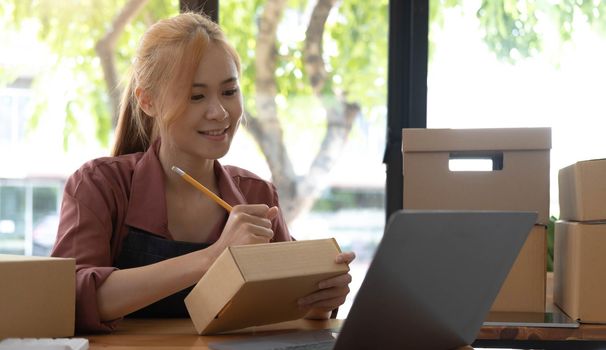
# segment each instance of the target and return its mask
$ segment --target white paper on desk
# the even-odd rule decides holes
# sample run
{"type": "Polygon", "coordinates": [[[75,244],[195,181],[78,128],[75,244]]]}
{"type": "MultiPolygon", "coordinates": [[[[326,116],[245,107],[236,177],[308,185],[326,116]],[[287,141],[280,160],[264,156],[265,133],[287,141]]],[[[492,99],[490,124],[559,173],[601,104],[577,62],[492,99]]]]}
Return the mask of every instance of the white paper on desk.
{"type": "Polygon", "coordinates": [[[310,344],[335,342],[337,334],[330,330],[314,330],[312,331],[300,331],[292,333],[288,333],[266,336],[258,336],[237,340],[221,342],[217,342],[209,344],[210,349],[215,350],[276,350],[287,349],[290,347],[300,346],[310,344]]]}

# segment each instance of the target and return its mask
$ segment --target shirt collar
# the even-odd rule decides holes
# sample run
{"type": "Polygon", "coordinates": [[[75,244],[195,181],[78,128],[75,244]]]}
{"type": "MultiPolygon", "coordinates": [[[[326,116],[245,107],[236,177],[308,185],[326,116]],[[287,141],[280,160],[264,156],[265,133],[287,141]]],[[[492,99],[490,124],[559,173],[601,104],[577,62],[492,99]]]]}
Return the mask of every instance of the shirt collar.
{"type": "Polygon", "coordinates": [[[233,206],[240,204],[248,204],[246,199],[240,190],[238,180],[240,179],[232,177],[231,173],[229,175],[228,169],[220,164],[219,161],[214,161],[214,171],[218,181],[219,195],[222,199],[228,203],[233,206]]]}
{"type": "Polygon", "coordinates": [[[164,173],[158,155],[160,143],[159,140],[151,145],[136,165],[133,174],[127,214],[125,222],[128,225],[160,236],[171,237],[168,229],[164,173]]]}

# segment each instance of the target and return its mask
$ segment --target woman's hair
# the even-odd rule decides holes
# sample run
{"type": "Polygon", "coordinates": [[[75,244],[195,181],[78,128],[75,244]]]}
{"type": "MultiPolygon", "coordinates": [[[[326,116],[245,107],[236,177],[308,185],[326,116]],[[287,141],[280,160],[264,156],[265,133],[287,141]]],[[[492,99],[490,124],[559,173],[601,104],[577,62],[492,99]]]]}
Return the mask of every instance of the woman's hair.
{"type": "Polygon", "coordinates": [[[188,12],[158,22],[151,26],[143,36],[139,45],[122,98],[114,146],[112,152],[113,156],[145,151],[158,136],[158,128],[168,126],[185,111],[189,102],[192,84],[199,63],[210,42],[224,49],[234,60],[238,73],[240,73],[240,62],[238,54],[228,42],[219,26],[203,15],[188,12]],[[155,110],[158,115],[151,117],[142,110],[135,95],[136,88],[141,88],[153,101],[155,110]],[[178,103],[166,104],[167,96],[178,103]]]}

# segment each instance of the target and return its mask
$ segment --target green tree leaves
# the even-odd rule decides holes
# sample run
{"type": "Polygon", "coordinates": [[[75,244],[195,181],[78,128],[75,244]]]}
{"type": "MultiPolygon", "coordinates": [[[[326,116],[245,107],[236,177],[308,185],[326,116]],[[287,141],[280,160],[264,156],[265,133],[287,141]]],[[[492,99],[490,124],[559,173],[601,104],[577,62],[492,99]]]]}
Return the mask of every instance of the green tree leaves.
{"type": "MultiPolygon", "coordinates": [[[[64,95],[72,97],[65,103],[74,103],[80,112],[74,116],[76,124],[81,118],[95,118],[97,141],[107,146],[112,128],[108,95],[99,59],[95,50],[95,44],[106,32],[113,20],[129,0],[106,0],[102,2],[90,0],[0,0],[0,27],[4,30],[16,30],[35,21],[39,27],[38,34],[55,55],[39,58],[46,62],[51,61],[53,69],[73,71],[76,77],[64,95]]],[[[323,41],[327,78],[323,88],[326,92],[339,91],[345,93],[347,101],[360,101],[363,114],[368,115],[368,106],[383,105],[385,98],[388,16],[388,0],[366,1],[349,0],[337,2],[326,25],[323,41]]],[[[606,1],[590,0],[480,0],[474,9],[486,44],[500,59],[510,62],[539,54],[543,46],[543,39],[536,30],[547,23],[556,27],[562,41],[570,40],[579,23],[586,22],[596,31],[606,35],[606,1]]],[[[241,83],[247,110],[255,115],[255,53],[258,17],[267,0],[230,1],[222,0],[221,5],[221,24],[242,58],[243,68],[241,83]]],[[[285,12],[286,23],[282,23],[278,35],[281,40],[277,45],[276,80],[279,101],[284,101],[292,96],[312,96],[302,57],[305,36],[286,38],[291,26],[295,26],[297,18],[306,17],[316,1],[289,0],[285,12]]],[[[157,20],[176,14],[178,10],[178,0],[149,0],[146,6],[126,27],[119,38],[115,53],[115,63],[119,77],[123,76],[128,68],[139,39],[148,26],[157,20]]],[[[469,10],[468,0],[430,0],[430,20],[432,26],[440,26],[444,19],[443,12],[449,9],[469,10]]],[[[16,78],[14,73],[0,67],[0,83],[5,84],[16,78]]],[[[43,94],[35,94],[38,98],[32,125],[44,110],[43,94]]],[[[280,118],[296,123],[299,117],[289,117],[290,113],[280,113],[280,118]]],[[[278,102],[282,109],[290,109],[287,104],[278,102]]],[[[72,127],[66,128],[65,133],[74,132],[72,127]]]]}
{"type": "MultiPolygon", "coordinates": [[[[72,80],[68,87],[65,112],[64,147],[69,148],[72,140],[78,139],[69,136],[77,133],[81,118],[93,118],[96,128],[97,142],[104,146],[109,146],[109,140],[113,127],[111,121],[111,111],[99,59],[95,50],[95,44],[102,37],[114,18],[128,1],[124,0],[106,0],[102,2],[90,0],[0,0],[0,17],[3,21],[0,26],[10,30],[17,30],[33,20],[39,24],[38,37],[56,54],[52,57],[40,57],[41,60],[52,60],[52,69],[56,71],[68,71],[74,73],[66,80],[72,80]]],[[[178,0],[151,0],[141,12],[126,28],[120,37],[115,54],[116,64],[119,75],[123,76],[129,66],[141,34],[153,23],[159,19],[178,13],[178,0]]],[[[45,93],[38,93],[34,102],[36,106],[30,120],[33,128],[46,111],[45,93]]],[[[0,72],[0,76],[8,76],[0,72]]]]}
{"type": "MultiPolygon", "coordinates": [[[[589,24],[594,30],[606,36],[606,2],[598,0],[563,0],[559,1],[539,0],[481,0],[479,7],[475,10],[483,35],[483,40],[490,50],[500,59],[510,63],[540,54],[545,40],[540,34],[541,27],[555,27],[562,43],[571,40],[575,29],[585,22],[589,24]]],[[[432,26],[443,27],[444,15],[444,10],[456,8],[462,11],[470,10],[470,1],[464,0],[430,0],[430,22],[432,26]]]]}
{"type": "Polygon", "coordinates": [[[540,51],[541,46],[541,42],[535,30],[538,21],[536,11],[535,1],[531,0],[522,1],[512,0],[484,0],[477,14],[484,32],[484,40],[491,50],[495,52],[498,57],[509,61],[513,61],[519,57],[528,57],[534,55],[540,51]]]}

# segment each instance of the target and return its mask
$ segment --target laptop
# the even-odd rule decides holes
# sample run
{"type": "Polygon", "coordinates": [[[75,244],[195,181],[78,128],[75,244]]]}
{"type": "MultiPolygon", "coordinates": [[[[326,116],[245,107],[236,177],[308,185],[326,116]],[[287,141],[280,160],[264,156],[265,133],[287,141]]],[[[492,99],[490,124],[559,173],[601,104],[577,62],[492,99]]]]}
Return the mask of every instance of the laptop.
{"type": "Polygon", "coordinates": [[[300,332],[210,344],[212,349],[220,350],[285,349],[398,349],[402,348],[423,349],[450,349],[470,344],[474,341],[493,302],[536,220],[537,213],[492,211],[436,211],[400,210],[390,217],[384,234],[362,284],[354,300],[348,316],[339,332],[335,334],[329,330],[300,332]]]}

